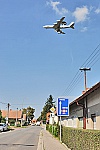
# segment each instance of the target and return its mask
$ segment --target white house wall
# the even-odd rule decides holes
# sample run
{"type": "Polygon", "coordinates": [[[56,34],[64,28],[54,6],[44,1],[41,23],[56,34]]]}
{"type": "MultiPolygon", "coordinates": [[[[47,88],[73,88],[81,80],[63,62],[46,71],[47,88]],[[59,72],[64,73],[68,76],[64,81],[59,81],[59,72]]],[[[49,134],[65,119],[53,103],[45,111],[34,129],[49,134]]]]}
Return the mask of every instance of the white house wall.
{"type": "Polygon", "coordinates": [[[86,124],[87,127],[85,128],[90,129],[95,129],[100,130],[100,87],[99,89],[94,92],[93,92],[89,95],[87,100],[88,112],[87,125],[86,124]],[[91,116],[94,115],[95,115],[95,121],[93,121],[91,116]]]}
{"type": "MultiPolygon", "coordinates": [[[[85,108],[87,106],[86,124],[86,129],[93,129],[100,130],[100,88],[98,88],[98,89],[94,91],[88,95],[83,99],[82,98],[79,102],[81,105],[83,102],[83,100],[84,100],[85,104],[85,108]],[[87,104],[86,102],[87,99],[87,104]]],[[[74,103],[71,105],[70,106],[69,117],[63,119],[63,125],[68,127],[81,128],[83,127],[83,107],[79,106],[74,103]]]]}
{"type": "Polygon", "coordinates": [[[99,89],[94,92],[93,92],[88,96],[88,100],[87,103],[88,107],[91,107],[92,106],[100,103],[100,87],[99,89]]]}

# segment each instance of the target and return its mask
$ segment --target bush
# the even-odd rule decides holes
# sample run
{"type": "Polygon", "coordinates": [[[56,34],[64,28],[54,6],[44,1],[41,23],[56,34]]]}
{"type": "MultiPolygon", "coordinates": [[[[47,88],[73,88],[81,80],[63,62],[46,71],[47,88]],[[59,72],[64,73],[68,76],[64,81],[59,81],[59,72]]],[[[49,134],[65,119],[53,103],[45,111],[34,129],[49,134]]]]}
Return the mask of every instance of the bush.
{"type": "Polygon", "coordinates": [[[3,117],[1,117],[1,121],[2,123],[6,123],[6,119],[3,117]]]}
{"type": "Polygon", "coordinates": [[[15,121],[16,120],[12,119],[10,120],[9,121],[9,122],[11,126],[15,126],[15,121]]]}
{"type": "Polygon", "coordinates": [[[50,125],[47,124],[46,126],[46,130],[47,130],[56,137],[58,137],[59,130],[59,126],[57,125],[52,125],[54,126],[50,125]]]}
{"type": "MultiPolygon", "coordinates": [[[[98,130],[87,130],[74,128],[66,127],[62,126],[61,133],[62,131],[62,138],[61,138],[63,143],[72,150],[100,150],[100,131],[98,130]]],[[[59,125],[53,125],[53,128],[52,125],[46,125],[46,129],[52,134],[56,137],[59,137],[60,133],[60,129],[59,125]]]]}
{"type": "Polygon", "coordinates": [[[17,127],[21,127],[21,124],[17,124],[17,127]]]}
{"type": "Polygon", "coordinates": [[[94,130],[89,130],[79,129],[73,128],[63,127],[63,131],[62,142],[64,143],[70,148],[74,150],[100,150],[100,131],[94,130]]]}

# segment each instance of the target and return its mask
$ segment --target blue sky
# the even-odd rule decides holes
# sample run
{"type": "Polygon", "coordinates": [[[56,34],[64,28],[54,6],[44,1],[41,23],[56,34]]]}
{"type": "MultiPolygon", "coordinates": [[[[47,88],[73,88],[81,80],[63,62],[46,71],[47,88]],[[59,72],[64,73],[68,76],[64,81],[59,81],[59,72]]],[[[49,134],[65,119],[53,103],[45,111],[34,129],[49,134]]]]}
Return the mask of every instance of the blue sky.
{"type": "MultiPolygon", "coordinates": [[[[100,0],[91,0],[91,4],[88,0],[69,0],[65,1],[61,0],[57,1],[49,0],[9,0],[0,0],[0,103],[0,109],[8,109],[6,108],[8,101],[11,105],[10,108],[13,109],[19,108],[17,109],[25,108],[30,106],[36,109],[35,115],[37,119],[46,101],[50,94],[52,95],[55,102],[59,96],[68,97],[70,101],[77,97],[81,94],[84,89],[84,74],[82,71],[80,79],[73,89],[74,82],[72,83],[73,77],[76,82],[75,76],[77,72],[80,73],[79,69],[89,56],[90,56],[100,43],[100,0]],[[68,24],[73,21],[75,22],[75,29],[64,29],[65,35],[58,34],[53,30],[47,30],[42,27],[47,24],[51,24],[51,25],[61,18],[63,16],[65,16],[65,20],[68,24]],[[69,85],[71,86],[69,91],[69,85]]],[[[93,66],[92,60],[90,64],[91,70],[87,74],[87,86],[90,87],[100,81],[100,72],[99,68],[100,64],[99,57],[99,52],[95,58],[95,62],[93,66]]]]}

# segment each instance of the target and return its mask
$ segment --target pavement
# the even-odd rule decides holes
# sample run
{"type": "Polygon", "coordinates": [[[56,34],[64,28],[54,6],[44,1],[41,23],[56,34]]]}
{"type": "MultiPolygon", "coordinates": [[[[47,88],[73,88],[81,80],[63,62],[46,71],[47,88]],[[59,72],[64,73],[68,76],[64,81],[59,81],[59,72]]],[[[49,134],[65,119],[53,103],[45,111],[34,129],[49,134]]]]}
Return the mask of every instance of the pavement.
{"type": "Polygon", "coordinates": [[[70,150],[67,146],[62,143],[52,135],[44,128],[43,128],[40,133],[39,139],[38,146],[37,150],[70,150]]]}

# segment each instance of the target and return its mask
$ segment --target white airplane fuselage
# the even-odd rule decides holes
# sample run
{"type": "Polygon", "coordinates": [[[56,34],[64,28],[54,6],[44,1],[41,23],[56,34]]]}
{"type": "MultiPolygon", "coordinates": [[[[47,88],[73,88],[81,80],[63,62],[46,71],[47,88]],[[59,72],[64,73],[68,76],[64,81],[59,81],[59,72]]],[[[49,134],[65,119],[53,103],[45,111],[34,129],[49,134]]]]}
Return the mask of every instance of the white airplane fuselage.
{"type": "Polygon", "coordinates": [[[53,29],[57,32],[59,33],[66,34],[60,29],[70,28],[74,29],[74,24],[76,23],[72,22],[68,25],[65,24],[68,24],[64,21],[63,21],[65,17],[62,17],[59,21],[58,19],[56,24],[55,22],[53,25],[47,25],[43,26],[44,28],[49,29],[53,29]]]}
{"type": "MultiPolygon", "coordinates": [[[[47,29],[51,29],[54,28],[54,29],[58,28],[62,29],[67,28],[71,28],[70,25],[60,25],[60,27],[57,27],[53,25],[44,25],[46,26],[42,26],[47,29]]],[[[73,21],[73,23],[74,23],[74,22],[73,21]]]]}

